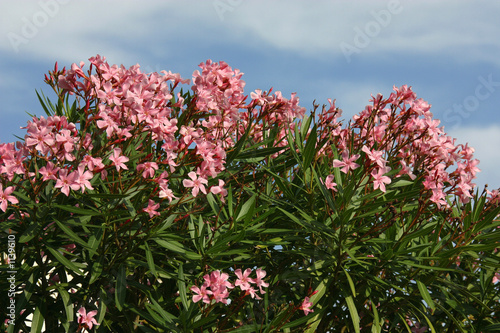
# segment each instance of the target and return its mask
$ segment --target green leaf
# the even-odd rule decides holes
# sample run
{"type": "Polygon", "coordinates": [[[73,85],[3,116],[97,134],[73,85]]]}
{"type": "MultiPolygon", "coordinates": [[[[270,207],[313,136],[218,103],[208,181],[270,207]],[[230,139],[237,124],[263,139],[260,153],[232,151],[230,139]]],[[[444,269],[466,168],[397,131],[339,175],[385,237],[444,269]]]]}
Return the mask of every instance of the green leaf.
{"type": "Polygon", "coordinates": [[[343,268],[342,268],[347,278],[351,291],[351,292],[354,297],[356,296],[356,292],[354,284],[352,279],[351,278],[349,273],[343,268]]]}
{"type": "Polygon", "coordinates": [[[243,204],[241,208],[237,214],[236,221],[239,221],[248,215],[252,215],[254,208],[255,201],[256,197],[255,193],[251,198],[250,198],[243,204]]]}
{"type": "Polygon", "coordinates": [[[145,250],[147,263],[150,270],[152,274],[156,277],[158,276],[155,266],[155,265],[152,253],[147,243],[145,243],[145,250]]]}
{"type": "Polygon", "coordinates": [[[422,281],[417,280],[417,285],[421,295],[429,307],[433,310],[435,310],[435,305],[427,288],[424,283],[420,282],[422,281]]]}
{"type": "Polygon", "coordinates": [[[188,259],[195,260],[199,260],[203,257],[199,254],[191,251],[187,251],[182,244],[176,241],[172,240],[167,240],[155,238],[153,240],[159,244],[159,245],[172,251],[175,252],[185,255],[188,259]]]}
{"type": "Polygon", "coordinates": [[[82,276],[83,272],[79,269],[75,263],[69,260],[65,257],[57,250],[47,245],[47,248],[59,263],[66,267],[71,269],[72,271],[78,275],[82,276]]]}
{"type": "Polygon", "coordinates": [[[309,135],[308,139],[304,148],[303,157],[303,166],[302,166],[304,170],[308,168],[309,168],[310,165],[316,154],[317,150],[318,149],[322,147],[316,147],[317,145],[317,129],[316,125],[314,125],[309,135]]]}
{"type": "Polygon", "coordinates": [[[33,315],[32,324],[30,332],[33,333],[40,333],[42,329],[42,327],[44,323],[44,317],[38,306],[37,306],[33,315]]]}
{"type": "Polygon", "coordinates": [[[88,209],[78,208],[80,207],[61,205],[57,204],[53,204],[53,208],[57,208],[76,214],[94,216],[102,215],[102,213],[98,211],[88,209]]]}
{"type": "Polygon", "coordinates": [[[88,244],[77,235],[66,225],[57,220],[55,220],[56,223],[59,227],[72,241],[81,245],[87,248],[88,246],[88,244]]]}
{"type": "Polygon", "coordinates": [[[57,288],[63,302],[66,315],[66,318],[67,322],[72,322],[74,318],[74,313],[73,304],[71,301],[70,295],[69,295],[68,291],[61,287],[56,285],[57,288]]]}
{"type": "Polygon", "coordinates": [[[91,277],[89,281],[89,284],[93,284],[99,277],[102,273],[103,269],[103,257],[100,257],[99,260],[95,261],[92,263],[91,272],[91,277]]]}
{"type": "Polygon", "coordinates": [[[351,317],[353,324],[354,329],[356,333],[360,333],[359,318],[359,316],[354,302],[352,296],[349,296],[345,298],[351,317]]]}
{"type": "Polygon", "coordinates": [[[89,240],[87,244],[87,248],[89,249],[90,255],[90,260],[97,252],[97,250],[101,242],[103,234],[103,229],[99,228],[94,231],[94,233],[89,238],[89,240]]]}
{"type": "Polygon", "coordinates": [[[115,292],[115,299],[116,305],[119,311],[122,311],[124,304],[125,306],[126,292],[126,288],[127,284],[126,279],[126,269],[124,265],[123,264],[119,266],[118,274],[116,279],[115,292]]]}
{"type": "Polygon", "coordinates": [[[37,236],[39,232],[41,229],[41,224],[37,222],[36,222],[34,223],[33,223],[25,230],[21,236],[19,236],[19,242],[22,243],[26,243],[30,241],[36,236],[37,236]]]}
{"type": "Polygon", "coordinates": [[[187,294],[186,285],[184,276],[183,267],[182,263],[179,263],[178,274],[177,285],[179,290],[179,294],[181,299],[181,301],[185,309],[188,310],[189,308],[189,304],[187,294]]]}

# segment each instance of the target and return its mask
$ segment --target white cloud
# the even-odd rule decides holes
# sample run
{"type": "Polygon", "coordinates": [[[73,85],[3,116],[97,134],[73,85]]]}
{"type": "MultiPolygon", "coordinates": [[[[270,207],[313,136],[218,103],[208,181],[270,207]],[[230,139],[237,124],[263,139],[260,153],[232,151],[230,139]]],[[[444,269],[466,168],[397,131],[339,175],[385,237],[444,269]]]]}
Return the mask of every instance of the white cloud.
{"type": "Polygon", "coordinates": [[[319,0],[312,2],[293,0],[271,2],[259,0],[250,2],[227,0],[177,2],[173,1],[104,1],[68,2],[68,0],[41,0],[34,2],[2,1],[0,5],[0,30],[5,33],[0,42],[0,51],[15,54],[7,33],[13,33],[23,37],[22,30],[29,20],[32,24],[36,15],[41,21],[34,37],[26,38],[29,42],[18,45],[21,55],[72,62],[83,57],[87,58],[99,52],[118,62],[133,64],[137,57],[129,47],[123,48],[124,42],[131,46],[142,41],[152,44],[177,40],[181,36],[189,36],[194,42],[208,40],[223,40],[242,45],[255,45],[262,48],[262,41],[271,49],[275,48],[294,52],[308,57],[335,58],[345,58],[339,45],[346,43],[358,48],[361,53],[371,56],[397,52],[432,54],[438,52],[449,56],[459,62],[480,60],[500,64],[500,58],[492,56],[500,51],[500,44],[497,37],[500,33],[496,14],[500,9],[500,2],[483,2],[479,4],[461,0],[429,1],[411,2],[404,0],[372,1],[331,1],[319,0]],[[368,32],[369,44],[365,46],[355,43],[359,31],[368,32]],[[42,3],[59,4],[53,14],[43,9],[42,3]],[[226,5],[220,8],[216,6],[221,3],[226,5]],[[49,18],[43,23],[43,15],[49,18]]]}

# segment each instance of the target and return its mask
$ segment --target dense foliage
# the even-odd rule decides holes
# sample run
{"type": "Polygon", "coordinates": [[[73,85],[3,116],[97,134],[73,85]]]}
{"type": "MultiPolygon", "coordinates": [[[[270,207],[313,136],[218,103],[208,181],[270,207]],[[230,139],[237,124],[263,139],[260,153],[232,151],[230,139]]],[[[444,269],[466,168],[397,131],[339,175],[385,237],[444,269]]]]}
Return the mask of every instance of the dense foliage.
{"type": "Polygon", "coordinates": [[[191,82],[172,72],[142,73],[138,65],[127,68],[110,64],[99,56],[91,58],[88,73],[83,72],[83,62],[61,70],[56,66],[44,80],[55,90],[57,103],[38,95],[46,116],[33,116],[21,142],[0,144],[0,219],[3,235],[0,250],[5,256],[1,271],[14,279],[1,279],[1,289],[14,291],[10,296],[2,295],[3,309],[15,302],[15,314],[4,322],[8,332],[60,331],[133,332],[405,332],[492,332],[500,328],[499,280],[499,191],[476,190],[473,181],[478,170],[473,148],[455,142],[431,115],[430,106],[406,86],[395,88],[390,97],[373,96],[368,107],[346,124],[340,120],[342,111],[331,101],[307,114],[294,93],[288,100],[279,92],[257,90],[245,96],[242,73],[223,62],[205,62],[193,75],[191,89],[179,88],[191,82]]]}

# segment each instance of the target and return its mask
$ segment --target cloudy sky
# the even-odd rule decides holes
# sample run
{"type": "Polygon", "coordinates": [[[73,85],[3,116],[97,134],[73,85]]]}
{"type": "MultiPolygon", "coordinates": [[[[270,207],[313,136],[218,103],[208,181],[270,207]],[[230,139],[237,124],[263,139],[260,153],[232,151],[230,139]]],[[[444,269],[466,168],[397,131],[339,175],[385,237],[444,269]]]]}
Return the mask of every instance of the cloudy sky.
{"type": "Polygon", "coordinates": [[[310,109],[314,100],[321,105],[329,98],[335,98],[345,117],[350,117],[363,109],[373,93],[389,94],[393,86],[410,85],[418,96],[432,104],[432,111],[445,127],[445,131],[460,143],[468,142],[475,148],[482,172],[476,180],[481,189],[488,182],[490,189],[500,187],[500,47],[499,2],[450,0],[432,1],[385,0],[381,1],[276,1],[246,0],[162,1],[79,1],[57,0],[17,1],[1,0],[0,9],[0,142],[16,141],[15,135],[25,136],[19,127],[24,126],[29,118],[26,112],[43,115],[34,90],[42,91],[51,96],[49,86],[44,86],[43,77],[57,60],[61,66],[83,61],[97,54],[104,55],[111,64],[123,64],[127,67],[139,63],[145,71],[171,70],[189,78],[200,62],[207,60],[224,61],[243,72],[247,93],[257,89],[282,91],[285,96],[297,91],[302,105],[310,109]]]}

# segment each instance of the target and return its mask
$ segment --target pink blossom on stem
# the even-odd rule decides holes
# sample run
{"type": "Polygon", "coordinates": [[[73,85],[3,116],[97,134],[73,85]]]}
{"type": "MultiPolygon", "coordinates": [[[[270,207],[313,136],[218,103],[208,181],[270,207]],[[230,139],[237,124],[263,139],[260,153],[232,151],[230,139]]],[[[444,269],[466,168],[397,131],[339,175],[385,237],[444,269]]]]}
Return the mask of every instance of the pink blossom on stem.
{"type": "Polygon", "coordinates": [[[371,150],[365,145],[362,147],[362,151],[365,152],[371,161],[376,163],[380,168],[384,168],[387,162],[386,160],[382,158],[383,156],[383,151],[371,150]]]}
{"type": "Polygon", "coordinates": [[[266,275],[266,271],[262,269],[258,268],[256,271],[257,278],[254,279],[254,282],[260,290],[260,293],[263,294],[266,292],[262,290],[262,287],[268,287],[269,285],[269,283],[264,282],[263,279],[266,275]]]}
{"type": "Polygon", "coordinates": [[[155,216],[160,216],[160,213],[156,211],[159,208],[160,204],[155,204],[155,202],[153,200],[149,199],[149,202],[147,207],[143,209],[143,211],[149,214],[150,218],[152,218],[155,216]]]}
{"type": "Polygon", "coordinates": [[[262,298],[256,294],[256,290],[252,287],[248,287],[250,288],[245,289],[245,295],[249,295],[254,299],[261,300],[262,298]]]}
{"type": "Polygon", "coordinates": [[[89,180],[91,180],[92,179],[94,175],[89,171],[84,171],[85,167],[85,165],[84,164],[80,164],[78,168],[77,174],[76,183],[80,185],[81,190],[82,194],[86,188],[92,190],[94,189],[91,184],[89,180]]]}
{"type": "Polygon", "coordinates": [[[313,305],[311,301],[310,303],[310,298],[306,296],[302,303],[299,309],[304,311],[304,315],[308,315],[308,313],[313,312],[315,311],[310,308],[313,305]]]}
{"type": "Polygon", "coordinates": [[[1,183],[0,186],[0,209],[5,212],[7,209],[8,202],[13,203],[11,204],[16,204],[19,202],[17,198],[12,195],[11,195],[14,190],[13,186],[7,187],[4,191],[1,183]]]}
{"type": "Polygon", "coordinates": [[[493,282],[494,284],[500,281],[500,272],[496,272],[492,280],[492,284],[493,282]]]}
{"type": "Polygon", "coordinates": [[[227,195],[227,191],[224,187],[225,183],[223,180],[219,179],[218,183],[220,184],[217,186],[213,186],[210,188],[210,192],[211,192],[214,194],[221,194],[222,199],[227,195]]]}
{"type": "Polygon", "coordinates": [[[146,163],[138,164],[137,167],[137,171],[143,171],[142,175],[144,179],[145,178],[153,178],[156,170],[158,170],[158,166],[157,163],[153,162],[144,162],[146,163]]]}
{"type": "Polygon", "coordinates": [[[251,287],[250,283],[254,283],[253,279],[248,277],[252,272],[253,271],[249,268],[248,268],[242,273],[241,269],[236,269],[234,272],[238,278],[235,282],[234,285],[239,287],[244,291],[250,288],[252,288],[251,287]]]}
{"type": "Polygon", "coordinates": [[[119,171],[121,167],[121,169],[127,169],[128,171],[128,168],[124,163],[130,160],[125,156],[121,155],[121,150],[120,148],[116,148],[113,150],[113,154],[109,158],[113,163],[116,167],[116,170],[119,171]]]}
{"type": "Polygon", "coordinates": [[[334,175],[328,175],[325,180],[324,184],[327,189],[331,189],[332,190],[337,191],[336,187],[337,185],[334,181],[333,183],[334,177],[334,175]]]}
{"type": "Polygon", "coordinates": [[[61,169],[58,174],[59,176],[56,183],[54,187],[57,188],[61,188],[61,192],[65,194],[67,196],[69,196],[70,189],[75,190],[75,191],[81,188],[80,187],[80,186],[77,182],[77,180],[78,176],[76,172],[73,172],[68,175],[68,170],[66,169],[61,169]]]}
{"type": "Polygon", "coordinates": [[[390,184],[392,180],[388,177],[383,175],[386,173],[391,169],[388,167],[384,167],[386,168],[382,168],[374,169],[371,174],[373,176],[374,180],[374,189],[380,188],[381,192],[386,192],[385,184],[390,184]]]}
{"type": "Polygon", "coordinates": [[[78,310],[79,319],[78,317],[78,323],[80,324],[84,324],[89,328],[87,329],[92,329],[93,325],[99,325],[94,317],[97,313],[96,309],[87,313],[85,308],[83,307],[78,310]]]}
{"type": "Polygon", "coordinates": [[[55,166],[51,161],[47,162],[47,165],[39,169],[39,173],[43,176],[42,179],[44,181],[53,180],[57,180],[57,178],[56,176],[59,170],[59,168],[55,166]]]}
{"type": "Polygon", "coordinates": [[[347,174],[349,170],[349,169],[354,170],[360,166],[354,162],[360,157],[359,153],[354,155],[349,158],[349,153],[346,149],[342,154],[342,161],[340,161],[336,159],[333,161],[333,167],[342,167],[341,171],[347,174]]]}
{"type": "Polygon", "coordinates": [[[198,195],[199,191],[204,192],[202,193],[207,194],[204,184],[208,184],[208,182],[206,179],[197,176],[196,172],[193,171],[188,173],[188,175],[191,179],[192,180],[187,179],[183,180],[183,183],[184,187],[192,188],[192,194],[195,198],[198,195]]]}
{"type": "Polygon", "coordinates": [[[178,199],[173,195],[173,191],[170,189],[169,189],[167,184],[165,184],[160,186],[159,198],[167,198],[169,201],[170,202],[174,199],[178,199]]]}
{"type": "Polygon", "coordinates": [[[200,301],[202,299],[204,303],[209,304],[210,304],[210,296],[208,295],[212,295],[212,291],[208,290],[207,291],[207,287],[205,284],[200,288],[194,285],[189,289],[197,295],[193,295],[193,302],[196,303],[200,301]]]}

